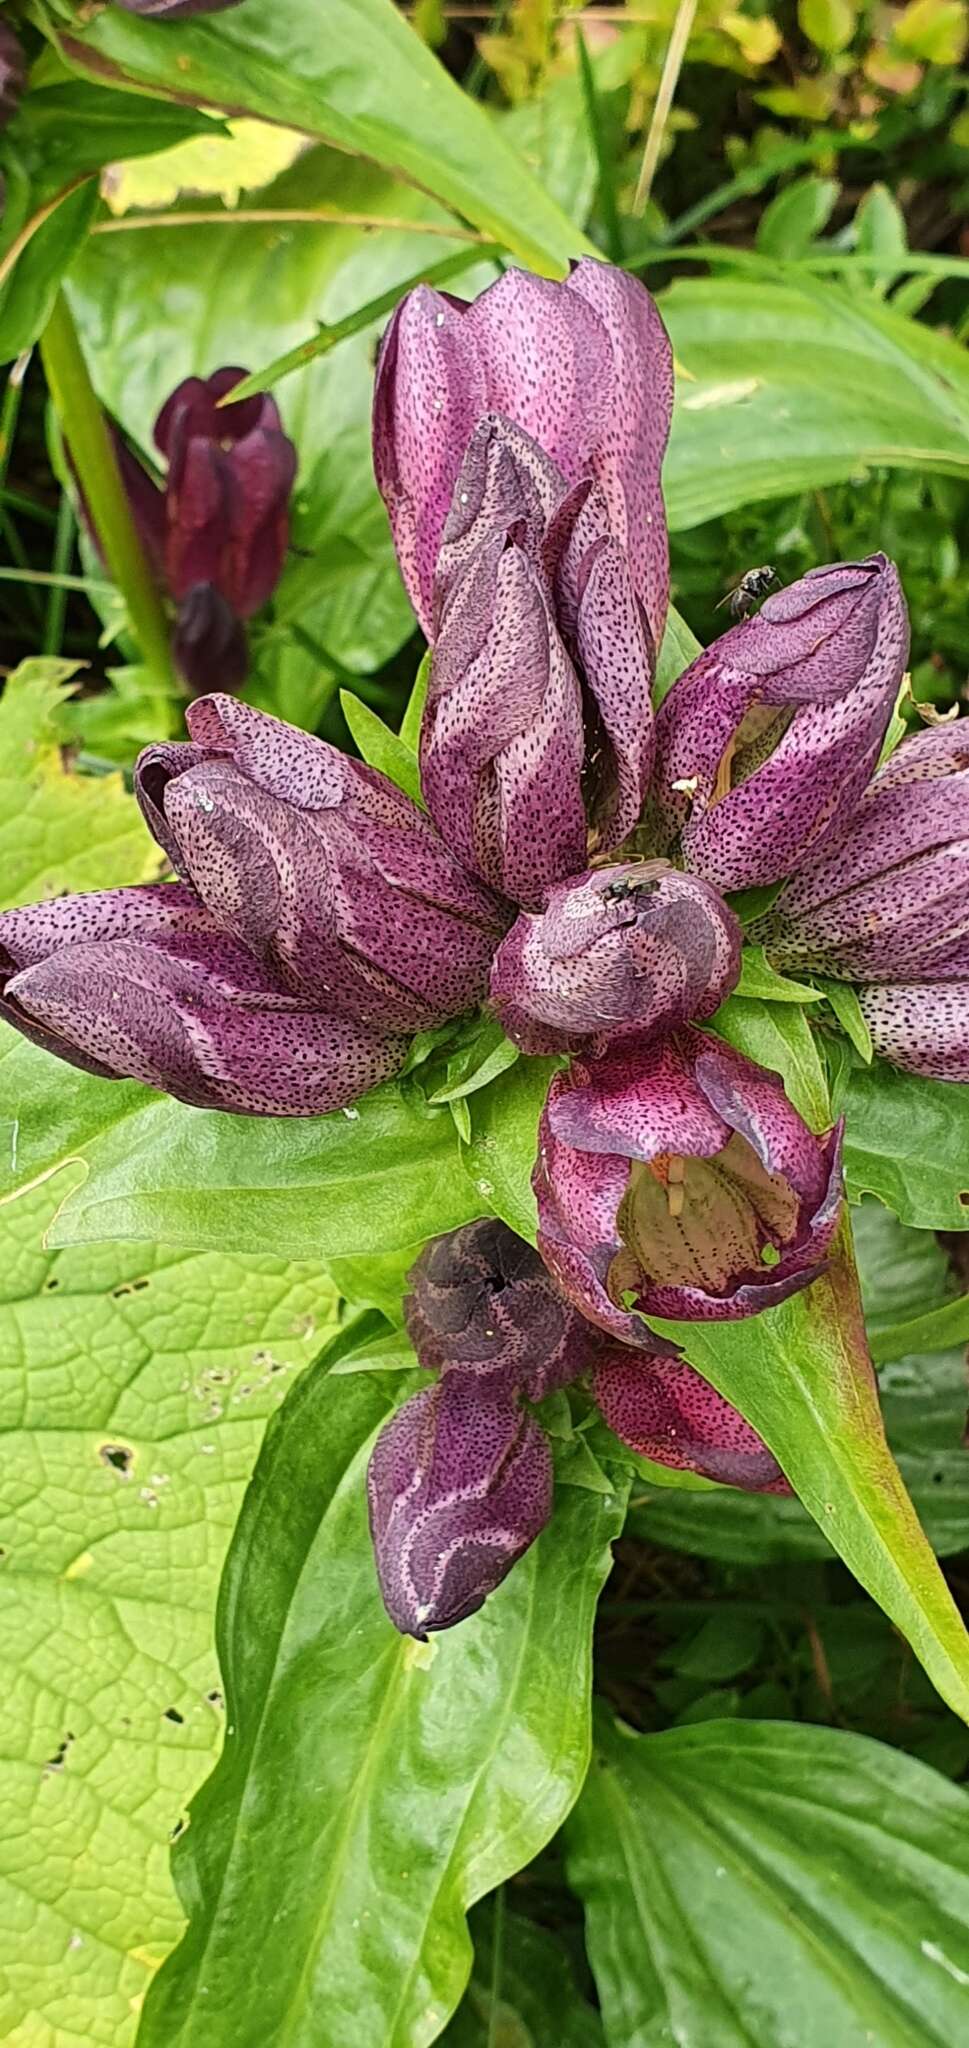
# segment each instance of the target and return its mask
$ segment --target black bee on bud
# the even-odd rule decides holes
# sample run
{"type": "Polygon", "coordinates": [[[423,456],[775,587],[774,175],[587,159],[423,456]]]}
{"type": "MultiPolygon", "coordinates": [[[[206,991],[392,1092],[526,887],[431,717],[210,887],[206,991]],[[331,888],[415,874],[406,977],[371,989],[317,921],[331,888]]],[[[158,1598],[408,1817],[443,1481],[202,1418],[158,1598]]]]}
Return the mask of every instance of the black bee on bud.
{"type": "Polygon", "coordinates": [[[747,618],[779,580],[775,569],[768,564],[748,570],[739,582],[719,603],[717,609],[729,604],[732,619],[738,621],[747,618]]]}

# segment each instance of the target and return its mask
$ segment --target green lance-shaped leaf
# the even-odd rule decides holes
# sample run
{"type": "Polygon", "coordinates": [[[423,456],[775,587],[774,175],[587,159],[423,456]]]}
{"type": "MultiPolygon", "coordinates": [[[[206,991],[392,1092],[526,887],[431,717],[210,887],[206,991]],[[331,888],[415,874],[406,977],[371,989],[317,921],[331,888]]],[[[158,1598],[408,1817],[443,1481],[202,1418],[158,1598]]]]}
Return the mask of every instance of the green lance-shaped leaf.
{"type": "Polygon", "coordinates": [[[59,36],[62,52],[72,64],[138,90],[166,93],[205,107],[226,107],[284,124],[376,162],[430,192],[534,267],[556,274],[589,247],[478,104],[464,96],[389,0],[327,0],[324,34],[317,0],[248,0],[244,9],[175,24],[138,19],[117,9],[103,10],[81,31],[59,36]]]}
{"type": "Polygon", "coordinates": [[[807,1290],[756,1317],[732,1324],[692,1324],[655,1321],[655,1327],[681,1344],[689,1360],[754,1425],[774,1453],[803,1503],[850,1569],[903,1632],[944,1700],[964,1719],[969,1720],[969,1639],[887,1445],[866,1339],[848,1229],[844,1223],[827,1272],[807,1290]]]}
{"type": "Polygon", "coordinates": [[[595,1604],[622,1515],[621,1499],[562,1486],[546,1531],[478,1615],[423,1647],[396,1635],[380,1603],[367,1525],[364,1476],[374,1436],[402,1391],[400,1374],[332,1375],[327,1366],[382,1330],[380,1317],[362,1317],[300,1383],[267,1438],[237,1528],[222,1584],[218,1637],[227,1701],[227,1738],[222,1760],[200,1795],[176,1859],[176,1875],[191,1918],[185,1939],[151,1989],[138,2038],[144,2048],[263,2048],[268,2041],[307,2048],[421,2048],[435,2039],[460,1999],[471,1965],[465,1908],[534,1856],[562,1821],[578,1793],[588,1763],[591,1633],[595,1604]]]}
{"type": "Polygon", "coordinates": [[[568,1832],[570,1877],[586,1904],[588,1942],[610,2048],[649,2048],[662,2041],[708,2043],[710,2048],[854,2048],[947,2048],[964,2035],[969,1967],[969,1797],[925,1765],[866,1738],[836,1730],[769,1722],[715,1722],[637,1737],[602,1714],[593,1768],[568,1832]]]}

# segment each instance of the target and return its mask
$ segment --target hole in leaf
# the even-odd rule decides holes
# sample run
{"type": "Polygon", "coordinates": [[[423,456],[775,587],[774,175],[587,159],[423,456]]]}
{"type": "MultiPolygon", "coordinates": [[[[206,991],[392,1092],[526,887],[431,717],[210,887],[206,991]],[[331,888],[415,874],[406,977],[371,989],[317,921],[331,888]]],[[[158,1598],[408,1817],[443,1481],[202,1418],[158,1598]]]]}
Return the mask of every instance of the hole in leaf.
{"type": "Polygon", "coordinates": [[[129,1476],[134,1462],[134,1450],[129,1446],[106,1443],[99,1446],[99,1456],[103,1464],[125,1476],[129,1476]]]}

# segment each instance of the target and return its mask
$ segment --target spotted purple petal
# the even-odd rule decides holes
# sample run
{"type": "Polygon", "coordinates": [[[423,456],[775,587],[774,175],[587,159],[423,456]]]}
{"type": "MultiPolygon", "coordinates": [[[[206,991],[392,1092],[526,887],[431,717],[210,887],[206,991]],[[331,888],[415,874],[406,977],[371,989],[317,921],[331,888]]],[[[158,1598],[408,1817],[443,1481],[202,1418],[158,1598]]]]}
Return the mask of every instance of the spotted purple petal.
{"type": "Polygon", "coordinates": [[[593,1393],[605,1421],[615,1434],[635,1451],[668,1468],[693,1471],[719,1483],[755,1492],[786,1494],[791,1490],[778,1464],[755,1430],[685,1359],[631,1352],[617,1345],[609,1347],[593,1375],[593,1393]]]}
{"type": "Polygon", "coordinates": [[[282,985],[338,1015],[394,1033],[428,1027],[471,1006],[484,992],[492,953],[508,919],[502,907],[461,867],[420,809],[381,774],[317,739],[222,695],[202,699],[186,713],[192,742],[147,748],[136,765],[135,788],[150,827],[215,917],[282,985]]]}
{"type": "Polygon", "coordinates": [[[875,1050],[899,1067],[916,1074],[944,1081],[969,1083],[969,960],[962,979],[858,988],[857,993],[862,1013],[868,1025],[875,1050]]]}
{"type": "Polygon", "coordinates": [[[228,1109],[247,1114],[311,1115],[347,1105],[400,1065],[407,1043],[312,1008],[262,976],[254,959],[230,938],[185,887],[154,886],[57,899],[0,916],[0,1014],[30,1039],[72,1064],[108,1078],[127,1077],[145,1082],[196,1106],[228,1109]]]}
{"type": "Polygon", "coordinates": [[[603,850],[620,842],[637,822],[652,763],[651,654],[623,556],[609,534],[601,492],[584,484],[572,491],[539,447],[503,416],[486,415],[474,431],[461,469],[438,560],[436,591],[438,629],[421,739],[422,781],[429,808],[443,836],[482,878],[513,900],[537,907],[548,884],[585,867],[588,846],[603,850]]]}
{"type": "Polygon", "coordinates": [[[391,522],[404,580],[424,631],[433,633],[435,565],[465,450],[475,425],[486,412],[502,412],[538,443],[570,485],[597,479],[608,510],[609,531],[629,560],[633,585],[656,647],[666,618],[668,572],[659,478],[672,409],[672,361],[669,343],[652,301],[639,282],[607,265],[582,258],[566,281],[555,283],[512,268],[469,305],[420,286],[401,303],[388,329],[379,359],[374,407],[374,467],[391,522]]]}
{"type": "Polygon", "coordinates": [[[809,965],[831,975],[859,981],[926,981],[969,974],[969,724],[969,719],[904,741],[876,777],[832,845],[791,879],[751,934],[768,946],[777,964],[797,969],[809,965]]]}
{"type": "Polygon", "coordinates": [[[680,1024],[709,1017],[735,985],[740,971],[740,924],[715,890],[698,878],[673,871],[664,861],[601,867],[551,888],[542,914],[521,913],[497,951],[491,973],[490,998],[507,1034],[527,1052],[576,1051],[592,1039],[600,1049],[607,1039],[632,1031],[654,1038],[680,1024]]]}
{"type": "Polygon", "coordinates": [[[545,1526],[552,1506],[552,1467],[549,1447],[537,1422],[519,1409],[509,1392],[476,1375],[454,1372],[408,1399],[383,1429],[373,1451],[367,1477],[370,1524],[381,1591],[389,1616],[398,1630],[424,1640],[429,1632],[452,1627],[478,1610],[545,1526]]]}
{"type": "Polygon", "coordinates": [[[795,873],[848,817],[873,772],[903,676],[908,648],[907,617],[896,570],[883,554],[859,563],[816,570],[768,598],[757,615],[732,628],[692,663],[665,698],[657,720],[655,781],[651,799],[666,846],[678,839],[686,865],[725,890],[767,884],[795,873]]]}

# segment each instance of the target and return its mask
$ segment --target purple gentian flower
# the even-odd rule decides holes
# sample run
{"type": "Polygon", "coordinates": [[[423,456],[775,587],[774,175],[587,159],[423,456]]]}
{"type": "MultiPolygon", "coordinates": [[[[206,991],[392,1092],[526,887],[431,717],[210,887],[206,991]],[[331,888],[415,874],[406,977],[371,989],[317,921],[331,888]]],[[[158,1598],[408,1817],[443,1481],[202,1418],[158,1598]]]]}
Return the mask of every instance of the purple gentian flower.
{"type": "Polygon", "coordinates": [[[736,984],[740,971],[741,927],[716,890],[697,877],[676,872],[664,860],[601,867],[551,887],[541,914],[521,914],[498,949],[491,973],[490,998],[507,1034],[527,1053],[574,1051],[632,1031],[653,1039],[681,1024],[710,1017],[736,984]]]}
{"type": "Polygon", "coordinates": [[[590,847],[609,850],[629,834],[639,816],[652,762],[651,654],[625,556],[610,534],[603,493],[586,480],[572,489],[536,442],[501,415],[482,418],[469,441],[438,557],[436,583],[439,625],[421,736],[422,785],[432,818],[463,860],[497,891],[537,909],[549,883],[585,868],[590,847]]]}
{"type": "Polygon", "coordinates": [[[784,887],[766,916],[751,929],[779,966],[803,972],[806,967],[859,984],[858,997],[876,1049],[900,1067],[937,1079],[969,1081],[969,719],[904,739],[828,846],[784,887]]]}
{"type": "Polygon", "coordinates": [[[457,862],[423,812],[379,772],[322,741],[223,694],[197,700],[185,713],[192,741],[145,748],[135,768],[135,789],[149,828],[222,929],[247,949],[271,980],[339,1015],[392,1033],[409,1032],[444,1021],[483,998],[492,953],[508,922],[508,912],[457,862]]]}
{"type": "Polygon", "coordinates": [[[674,1319],[737,1319],[773,1305],[818,1276],[836,1226],[841,1202],[840,1128],[817,1139],[788,1101],[780,1080],[715,1038],[687,1026],[663,1042],[622,1037],[596,1057],[582,1057],[553,1078],[540,1126],[539,1157],[534,1179],[539,1215],[539,1250],[559,1284],[582,1313],[627,1343],[655,1350],[656,1340],[641,1318],[643,1314],[674,1319]]]}
{"type": "Polygon", "coordinates": [[[26,1037],[72,1064],[102,1077],[136,1079],[196,1106],[262,1115],[316,1115],[349,1103],[401,1065],[407,1042],[307,1003],[263,971],[249,952],[229,936],[187,887],[161,884],[65,897],[0,915],[0,1014],[26,1037]]]}
{"type": "Polygon", "coordinates": [[[685,865],[725,890],[768,884],[796,872],[853,809],[874,770],[905,671],[908,647],[907,615],[896,570],[883,554],[864,561],[816,569],[767,599],[757,614],[733,627],[696,658],[669,692],[657,717],[655,778],[650,800],[661,846],[669,848],[678,838],[685,865]]]}
{"type": "Polygon", "coordinates": [[[584,257],[560,284],[511,268],[470,305],[421,285],[401,302],[386,332],[378,365],[374,405],[374,467],[387,506],[404,581],[421,625],[430,639],[435,632],[435,575],[442,539],[468,443],[484,414],[503,414],[541,448],[569,487],[592,482],[605,509],[607,530],[628,561],[633,589],[645,616],[654,650],[661,641],[668,601],[668,550],[659,478],[672,412],[673,375],[671,347],[653,301],[639,282],[613,266],[584,257]]]}
{"type": "Polygon", "coordinates": [[[619,1438],[637,1452],[668,1468],[691,1471],[720,1483],[748,1491],[787,1494],[791,1489],[775,1458],[749,1423],[683,1358],[637,1352],[620,1344],[607,1345],[593,1375],[593,1394],[604,1420],[619,1438]]]}
{"type": "Polygon", "coordinates": [[[514,1395],[488,1377],[455,1370],[405,1401],[378,1436],[367,1474],[370,1524],[381,1591],[387,1611],[398,1630],[424,1640],[430,1631],[449,1628],[478,1610],[545,1526],[552,1508],[552,1462],[548,1443],[538,1423],[517,1406],[514,1395]]]}

